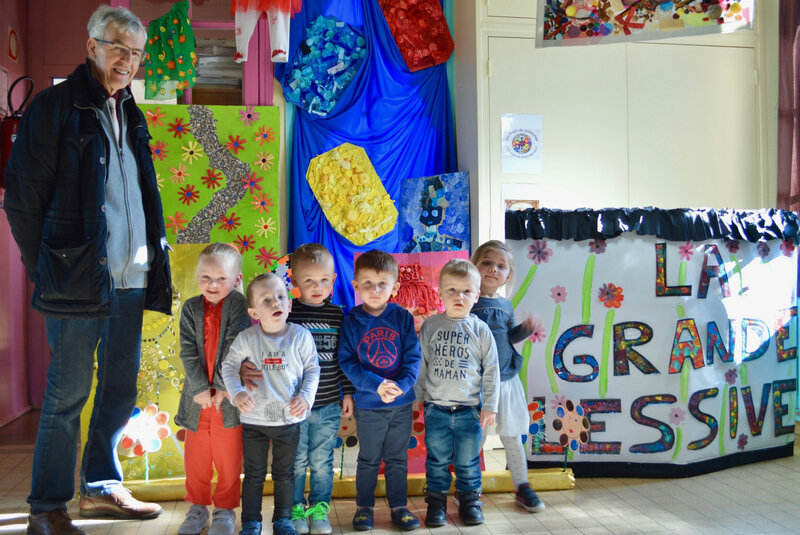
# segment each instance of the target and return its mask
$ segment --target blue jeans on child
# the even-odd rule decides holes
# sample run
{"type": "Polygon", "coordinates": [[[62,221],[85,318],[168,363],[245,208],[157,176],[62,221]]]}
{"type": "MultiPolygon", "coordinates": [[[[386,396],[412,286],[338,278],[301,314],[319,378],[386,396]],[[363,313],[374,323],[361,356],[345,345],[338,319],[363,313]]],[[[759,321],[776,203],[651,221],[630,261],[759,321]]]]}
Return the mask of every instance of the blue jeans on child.
{"type": "Polygon", "coordinates": [[[47,381],[34,452],[31,493],[27,500],[34,514],[66,507],[66,503],[73,498],[75,489],[74,474],[80,428],[80,414],[90,394],[94,372],[94,355],[97,350],[97,382],[92,413],[80,471],[80,491],[83,496],[94,496],[108,494],[121,484],[123,476],[116,450],[123,429],[132,414],[137,398],[137,381],[141,357],[141,339],[144,299],[144,289],[117,290],[118,315],[110,318],[81,319],[46,317],[46,335],[52,352],[47,374],[47,381]]]}
{"type": "Polygon", "coordinates": [[[301,504],[306,505],[305,497],[306,469],[310,467],[310,488],[307,504],[314,505],[321,502],[330,503],[333,486],[333,473],[334,451],[341,420],[341,411],[338,403],[332,403],[327,405],[312,408],[307,419],[300,423],[300,435],[294,467],[294,504],[301,504]]]}
{"type": "Polygon", "coordinates": [[[440,406],[427,401],[424,405],[425,433],[425,442],[427,450],[426,467],[427,489],[432,492],[449,493],[452,477],[448,466],[453,463],[456,475],[456,489],[462,492],[481,491],[480,446],[481,442],[480,407],[474,407],[461,405],[452,407],[440,406]]]}
{"type": "Polygon", "coordinates": [[[390,508],[407,506],[407,473],[408,449],[413,418],[412,403],[403,406],[372,409],[355,409],[355,413],[359,450],[357,462],[356,485],[357,494],[356,505],[360,507],[374,507],[378,474],[382,459],[385,464],[386,497],[390,508]]]}

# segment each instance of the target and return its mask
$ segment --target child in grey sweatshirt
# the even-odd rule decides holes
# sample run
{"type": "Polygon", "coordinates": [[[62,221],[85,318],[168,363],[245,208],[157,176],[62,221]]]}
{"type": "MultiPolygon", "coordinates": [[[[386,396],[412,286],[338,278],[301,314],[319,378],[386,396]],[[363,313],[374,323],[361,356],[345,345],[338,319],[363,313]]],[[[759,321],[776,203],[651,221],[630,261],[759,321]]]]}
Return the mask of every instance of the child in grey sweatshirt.
{"type": "Polygon", "coordinates": [[[244,476],[242,487],[242,529],[239,535],[261,535],[261,507],[264,481],[267,473],[267,462],[270,440],[273,446],[272,475],[274,486],[273,534],[278,535],[296,535],[291,518],[294,484],[294,465],[299,436],[299,423],[306,418],[316,393],[320,372],[316,347],[310,332],[303,327],[285,322],[292,306],[287,289],[281,278],[271,272],[255,278],[247,287],[248,313],[260,323],[241,332],[233,342],[222,366],[221,373],[231,401],[241,412],[244,476]],[[247,359],[262,370],[264,377],[250,393],[242,384],[239,373],[241,365],[247,359]]]}

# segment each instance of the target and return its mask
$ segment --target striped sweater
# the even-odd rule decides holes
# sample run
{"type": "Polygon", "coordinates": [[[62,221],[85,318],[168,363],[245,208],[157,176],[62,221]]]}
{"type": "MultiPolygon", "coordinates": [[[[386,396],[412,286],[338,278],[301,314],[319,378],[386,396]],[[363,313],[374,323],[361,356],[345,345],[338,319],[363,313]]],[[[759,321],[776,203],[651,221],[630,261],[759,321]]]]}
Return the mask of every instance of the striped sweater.
{"type": "Polygon", "coordinates": [[[319,384],[313,406],[316,408],[339,402],[343,395],[353,395],[355,391],[354,387],[342,371],[338,363],[339,332],[344,316],[342,308],[327,301],[320,305],[303,304],[299,299],[294,299],[288,321],[303,326],[311,332],[319,355],[319,363],[321,371],[319,384]]]}

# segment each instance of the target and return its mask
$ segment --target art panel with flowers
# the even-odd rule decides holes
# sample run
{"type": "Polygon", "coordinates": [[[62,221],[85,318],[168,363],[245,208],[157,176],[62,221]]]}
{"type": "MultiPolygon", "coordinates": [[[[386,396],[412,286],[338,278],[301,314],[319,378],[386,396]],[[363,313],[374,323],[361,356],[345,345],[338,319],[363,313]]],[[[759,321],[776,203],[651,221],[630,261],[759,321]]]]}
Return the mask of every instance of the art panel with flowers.
{"type": "Polygon", "coordinates": [[[243,270],[246,282],[258,273],[271,269],[279,257],[279,188],[278,184],[279,154],[279,110],[275,107],[255,106],[156,105],[144,104],[139,106],[145,115],[152,138],[150,144],[163,206],[168,241],[173,244],[224,242],[235,246],[243,256],[243,270]]]}
{"type": "Polygon", "coordinates": [[[607,475],[618,462],[622,473],[638,462],[666,475],[674,467],[732,456],[728,466],[791,450],[797,381],[797,250],[793,239],[712,239],[676,241],[625,231],[616,238],[506,240],[514,254],[515,285],[508,293],[518,321],[532,314],[537,324],[531,336],[517,347],[523,356],[522,378],[528,404],[535,403],[538,418],[525,442],[529,460],[547,465],[564,462],[564,437],[575,431],[564,418],[564,408],[573,403],[576,414],[587,417],[590,427],[581,421],[580,432],[588,433],[571,446],[570,460],[577,474],[603,463],[607,475]]]}

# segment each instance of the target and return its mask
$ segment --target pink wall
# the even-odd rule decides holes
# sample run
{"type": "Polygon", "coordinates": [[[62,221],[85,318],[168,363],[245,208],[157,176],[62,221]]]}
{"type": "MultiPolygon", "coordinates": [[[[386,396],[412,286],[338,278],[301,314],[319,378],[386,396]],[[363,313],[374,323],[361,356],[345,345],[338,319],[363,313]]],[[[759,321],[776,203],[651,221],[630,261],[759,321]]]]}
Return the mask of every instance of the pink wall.
{"type": "MultiPolygon", "coordinates": [[[[3,372],[0,376],[0,426],[27,411],[31,404],[28,385],[27,325],[28,321],[28,309],[27,276],[21,263],[19,251],[11,235],[5,215],[0,213],[0,368],[3,372]]],[[[27,74],[27,16],[28,2],[24,0],[3,0],[0,16],[0,65],[9,71],[9,86],[18,78],[27,74]],[[18,59],[16,63],[10,59],[7,52],[8,42],[8,27],[12,27],[19,35],[18,59]]],[[[21,105],[28,84],[20,84],[15,91],[12,103],[15,108],[21,105]]],[[[4,92],[0,97],[5,103],[7,97],[4,92]]]]}

